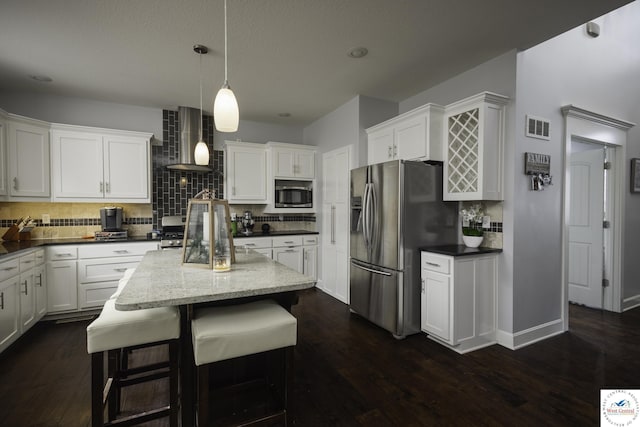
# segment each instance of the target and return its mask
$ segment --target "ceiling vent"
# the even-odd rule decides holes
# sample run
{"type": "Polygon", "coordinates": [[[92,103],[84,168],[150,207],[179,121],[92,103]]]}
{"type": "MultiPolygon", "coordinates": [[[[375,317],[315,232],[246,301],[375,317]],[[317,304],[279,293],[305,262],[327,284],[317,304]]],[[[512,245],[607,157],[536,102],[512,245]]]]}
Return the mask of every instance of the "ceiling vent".
{"type": "Polygon", "coordinates": [[[538,117],[527,115],[526,118],[526,125],[525,134],[527,137],[531,137],[546,140],[550,140],[550,122],[549,120],[538,117]]]}

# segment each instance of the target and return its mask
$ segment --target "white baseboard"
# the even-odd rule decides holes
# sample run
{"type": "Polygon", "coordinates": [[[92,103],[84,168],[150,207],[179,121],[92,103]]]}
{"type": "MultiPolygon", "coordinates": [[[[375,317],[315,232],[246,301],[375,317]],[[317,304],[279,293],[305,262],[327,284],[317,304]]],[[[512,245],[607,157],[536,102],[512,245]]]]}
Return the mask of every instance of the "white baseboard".
{"type": "Polygon", "coordinates": [[[540,325],[513,334],[500,330],[496,330],[496,339],[497,343],[512,350],[516,350],[537,342],[565,332],[562,319],[557,320],[540,325]]]}
{"type": "Polygon", "coordinates": [[[622,310],[623,312],[637,307],[640,306],[640,295],[635,295],[635,296],[623,299],[622,310]]]}

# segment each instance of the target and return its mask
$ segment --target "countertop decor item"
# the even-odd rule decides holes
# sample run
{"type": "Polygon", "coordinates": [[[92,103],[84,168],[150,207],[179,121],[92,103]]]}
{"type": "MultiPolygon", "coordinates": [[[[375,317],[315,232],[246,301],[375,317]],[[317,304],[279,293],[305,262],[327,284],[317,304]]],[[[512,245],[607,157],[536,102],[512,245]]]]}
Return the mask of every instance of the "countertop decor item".
{"type": "Polygon", "coordinates": [[[483,212],[481,204],[474,204],[469,207],[460,211],[462,222],[463,241],[467,247],[478,247],[482,243],[484,231],[482,227],[483,217],[483,212]]]}
{"type": "Polygon", "coordinates": [[[214,198],[209,190],[203,190],[188,202],[182,262],[183,265],[208,268],[216,271],[228,271],[235,260],[235,254],[232,237],[228,201],[214,198]]]}

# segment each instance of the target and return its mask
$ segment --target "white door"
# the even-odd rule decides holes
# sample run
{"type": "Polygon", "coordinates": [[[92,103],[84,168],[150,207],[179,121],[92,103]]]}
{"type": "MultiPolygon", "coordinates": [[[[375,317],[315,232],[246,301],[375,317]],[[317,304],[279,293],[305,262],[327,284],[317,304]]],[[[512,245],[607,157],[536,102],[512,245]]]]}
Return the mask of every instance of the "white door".
{"type": "Polygon", "coordinates": [[[54,192],[54,198],[87,198],[102,199],[104,195],[103,154],[102,137],[96,134],[72,132],[59,132],[55,131],[51,133],[52,141],[52,169],[54,192]]]}
{"type": "Polygon", "coordinates": [[[149,198],[149,182],[150,178],[148,144],[146,139],[104,137],[104,165],[105,198],[130,199],[143,201],[149,198]]]}
{"type": "Polygon", "coordinates": [[[318,286],[330,295],[345,303],[349,304],[349,193],[351,158],[350,151],[352,147],[348,146],[323,154],[323,191],[322,232],[321,237],[322,243],[322,276],[318,286]]]}
{"type": "Polygon", "coordinates": [[[603,276],[603,219],[604,205],[604,153],[602,147],[596,149],[572,153],[570,163],[569,243],[568,282],[569,301],[595,308],[602,308],[603,294],[602,282],[603,276]]]}

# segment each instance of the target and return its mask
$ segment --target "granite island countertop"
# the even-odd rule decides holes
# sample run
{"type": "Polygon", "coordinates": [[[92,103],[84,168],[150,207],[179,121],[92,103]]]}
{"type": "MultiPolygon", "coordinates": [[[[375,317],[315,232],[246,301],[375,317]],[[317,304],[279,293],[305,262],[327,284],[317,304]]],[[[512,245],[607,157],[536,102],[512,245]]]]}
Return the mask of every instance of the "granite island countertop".
{"type": "Polygon", "coordinates": [[[474,248],[468,247],[464,245],[436,245],[432,246],[428,246],[420,247],[419,250],[444,255],[457,257],[464,256],[475,255],[479,255],[491,253],[501,253],[503,250],[499,248],[495,248],[481,247],[474,248]]]}
{"type": "Polygon", "coordinates": [[[155,307],[184,305],[296,291],[313,287],[315,280],[249,249],[236,251],[236,261],[228,272],[215,272],[209,269],[190,266],[182,266],[181,259],[182,251],[160,250],[147,252],[115,302],[116,308],[120,310],[132,310],[155,307]]]}

